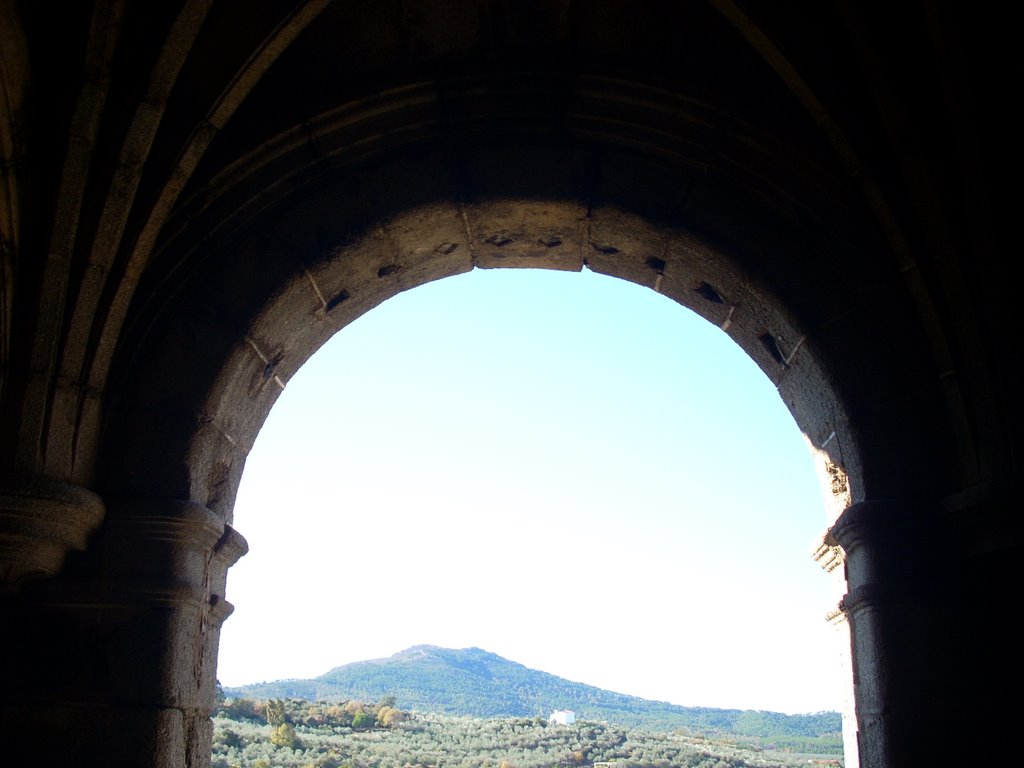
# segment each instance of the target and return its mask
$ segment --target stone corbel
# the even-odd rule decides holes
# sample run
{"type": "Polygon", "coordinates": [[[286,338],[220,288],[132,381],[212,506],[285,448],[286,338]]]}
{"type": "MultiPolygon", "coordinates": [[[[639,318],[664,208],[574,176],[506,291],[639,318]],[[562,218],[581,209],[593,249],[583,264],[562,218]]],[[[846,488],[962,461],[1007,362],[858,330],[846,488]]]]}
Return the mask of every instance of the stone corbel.
{"type": "Polygon", "coordinates": [[[836,540],[832,537],[831,532],[826,532],[821,541],[812,554],[813,558],[825,572],[831,573],[844,564],[845,560],[845,554],[842,548],[836,540]]]}

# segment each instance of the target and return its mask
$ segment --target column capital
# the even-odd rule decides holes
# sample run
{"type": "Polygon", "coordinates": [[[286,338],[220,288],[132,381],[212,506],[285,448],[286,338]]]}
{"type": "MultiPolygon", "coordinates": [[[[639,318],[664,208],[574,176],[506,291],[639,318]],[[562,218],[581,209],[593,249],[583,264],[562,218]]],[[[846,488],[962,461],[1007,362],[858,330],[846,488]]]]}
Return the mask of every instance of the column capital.
{"type": "Polygon", "coordinates": [[[848,507],[828,530],[824,542],[842,547],[847,579],[850,587],[920,578],[922,569],[937,556],[934,525],[926,522],[926,514],[930,508],[926,503],[914,500],[864,500],[848,507]]]}
{"type": "Polygon", "coordinates": [[[147,499],[141,500],[107,499],[105,519],[90,548],[89,568],[68,579],[51,579],[30,590],[10,594],[7,608],[23,630],[8,639],[7,657],[21,660],[11,677],[9,698],[44,702],[51,693],[39,680],[48,680],[64,699],[82,707],[122,705],[182,710],[183,717],[204,719],[212,708],[219,629],[233,609],[225,597],[227,571],[247,550],[246,540],[213,511],[188,500],[147,499]]]}
{"type": "Polygon", "coordinates": [[[102,572],[105,581],[138,595],[148,595],[159,601],[164,594],[168,600],[193,600],[201,604],[219,605],[217,613],[225,611],[223,596],[227,569],[248,551],[246,540],[217,514],[204,506],[188,500],[159,499],[133,500],[110,500],[102,572]]]}
{"type": "Polygon", "coordinates": [[[89,537],[101,524],[105,515],[104,501],[96,494],[83,488],[50,477],[19,478],[0,487],[0,591],[16,589],[26,581],[58,575],[70,552],[86,550],[89,537]]]}
{"type": "Polygon", "coordinates": [[[923,508],[921,503],[913,500],[891,499],[865,500],[852,504],[843,511],[828,530],[828,535],[849,553],[875,535],[897,533],[918,525],[923,508]]]}

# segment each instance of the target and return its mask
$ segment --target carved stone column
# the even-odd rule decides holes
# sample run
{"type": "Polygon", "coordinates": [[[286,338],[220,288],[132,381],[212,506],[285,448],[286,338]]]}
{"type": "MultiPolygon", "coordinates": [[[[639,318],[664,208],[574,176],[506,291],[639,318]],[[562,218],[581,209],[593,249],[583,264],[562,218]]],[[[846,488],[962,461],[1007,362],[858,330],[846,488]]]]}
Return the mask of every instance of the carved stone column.
{"type": "Polygon", "coordinates": [[[151,501],[112,504],[101,575],[113,603],[124,607],[125,617],[107,650],[117,658],[110,678],[121,699],[132,699],[134,708],[151,708],[160,766],[201,766],[209,763],[210,715],[214,704],[217,652],[220,626],[233,609],[224,598],[227,569],[248,549],[243,538],[209,509],[189,502],[151,501]]]}
{"type": "Polygon", "coordinates": [[[99,496],[87,490],[55,479],[34,477],[12,479],[0,491],[0,656],[5,661],[0,667],[0,738],[13,764],[27,764],[57,765],[60,756],[54,746],[72,734],[62,714],[62,698],[79,674],[72,668],[79,654],[80,629],[67,613],[51,606],[54,596],[63,593],[66,599],[76,588],[76,575],[88,570],[89,549],[104,519],[105,507],[99,496]]]}
{"type": "Polygon", "coordinates": [[[830,577],[835,598],[835,607],[828,611],[825,618],[833,630],[836,656],[836,684],[840,686],[842,726],[845,768],[860,768],[857,738],[857,727],[852,670],[850,627],[844,612],[838,607],[846,590],[844,562],[846,553],[827,532],[814,553],[814,559],[830,577]]]}
{"type": "Polygon", "coordinates": [[[948,582],[941,543],[934,537],[935,523],[925,524],[923,509],[902,501],[866,501],[850,506],[829,530],[828,538],[842,546],[848,591],[839,605],[850,627],[859,763],[862,768],[897,768],[904,766],[957,764],[956,745],[941,737],[956,732],[956,685],[949,679],[955,667],[947,632],[955,617],[955,604],[945,586],[948,582]]]}
{"type": "Polygon", "coordinates": [[[6,744],[16,744],[28,764],[41,765],[175,768],[208,766],[219,627],[232,610],[224,596],[227,569],[248,549],[243,538],[209,509],[187,501],[113,501],[91,554],[91,568],[79,578],[39,579],[13,597],[10,606],[21,628],[5,658],[19,659],[3,687],[2,733],[6,744]]]}

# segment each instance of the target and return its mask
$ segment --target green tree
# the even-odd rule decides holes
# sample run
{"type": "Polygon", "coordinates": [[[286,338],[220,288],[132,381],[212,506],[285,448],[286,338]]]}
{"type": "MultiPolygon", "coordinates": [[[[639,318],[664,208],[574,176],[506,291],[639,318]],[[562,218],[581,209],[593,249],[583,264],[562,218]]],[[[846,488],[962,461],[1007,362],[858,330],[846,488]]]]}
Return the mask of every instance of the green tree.
{"type": "Polygon", "coordinates": [[[294,749],[299,746],[299,741],[294,728],[290,723],[282,723],[276,727],[271,736],[271,743],[279,747],[294,749]]]}
{"type": "Polygon", "coordinates": [[[352,724],[352,728],[356,730],[365,730],[371,728],[375,722],[375,718],[364,710],[359,710],[353,717],[352,724]]]}
{"type": "Polygon", "coordinates": [[[226,747],[233,748],[238,748],[244,746],[244,741],[240,735],[235,731],[230,729],[223,729],[214,739],[214,744],[221,744],[226,747]]]}
{"type": "Polygon", "coordinates": [[[259,714],[257,710],[256,702],[251,699],[241,698],[235,699],[227,700],[221,709],[221,714],[231,719],[238,720],[248,719],[253,720],[258,718],[259,714]]]}
{"type": "Polygon", "coordinates": [[[286,719],[284,703],[281,699],[271,699],[266,702],[264,706],[264,716],[266,720],[271,726],[278,727],[284,724],[286,719]]]}

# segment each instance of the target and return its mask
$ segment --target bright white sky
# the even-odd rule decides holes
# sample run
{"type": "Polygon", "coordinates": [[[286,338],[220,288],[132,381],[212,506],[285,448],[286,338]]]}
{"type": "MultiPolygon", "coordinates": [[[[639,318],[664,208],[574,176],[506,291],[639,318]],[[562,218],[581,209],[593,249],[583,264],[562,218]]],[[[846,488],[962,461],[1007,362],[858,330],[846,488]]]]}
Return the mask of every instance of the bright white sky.
{"type": "Polygon", "coordinates": [[[217,678],[226,686],[319,675],[340,664],[390,655],[415,644],[481,648],[537,669],[613,691],[685,705],[801,713],[840,709],[836,641],[823,616],[835,603],[832,584],[810,555],[828,523],[808,447],[772,384],[722,330],[652,290],[598,274],[523,270],[476,270],[402,293],[344,328],[288,382],[249,456],[235,509],[235,525],[250,543],[250,552],[229,572],[227,597],[237,608],[223,627],[217,678]]]}

